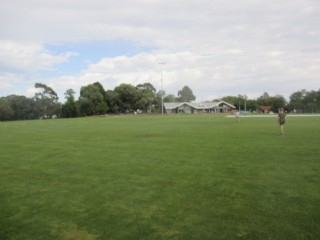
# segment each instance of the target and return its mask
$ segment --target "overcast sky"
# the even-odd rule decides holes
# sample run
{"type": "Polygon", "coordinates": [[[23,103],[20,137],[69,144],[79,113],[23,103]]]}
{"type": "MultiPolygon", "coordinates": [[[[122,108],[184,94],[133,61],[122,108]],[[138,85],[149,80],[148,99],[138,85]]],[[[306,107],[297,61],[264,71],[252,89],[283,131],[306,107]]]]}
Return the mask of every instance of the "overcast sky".
{"type": "Polygon", "coordinates": [[[318,90],[320,86],[320,0],[153,0],[9,0],[0,2],[0,96],[15,94],[31,97],[35,94],[34,83],[40,82],[52,87],[59,95],[60,101],[64,102],[64,92],[71,87],[79,94],[80,87],[99,81],[107,91],[123,83],[136,84],[150,82],[157,90],[161,90],[161,66],[163,75],[163,89],[166,93],[175,95],[185,86],[189,86],[199,101],[210,100],[229,95],[245,94],[250,98],[256,98],[267,92],[271,95],[279,94],[287,98],[294,92],[302,89],[318,90]]]}

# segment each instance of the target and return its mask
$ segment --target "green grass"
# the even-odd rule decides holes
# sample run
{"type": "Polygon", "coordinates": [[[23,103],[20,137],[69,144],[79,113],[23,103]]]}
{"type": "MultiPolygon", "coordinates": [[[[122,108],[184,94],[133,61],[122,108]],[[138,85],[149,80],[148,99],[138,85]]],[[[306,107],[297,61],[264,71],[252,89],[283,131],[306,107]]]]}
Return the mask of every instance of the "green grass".
{"type": "Polygon", "coordinates": [[[320,239],[320,117],[289,117],[289,122],[286,126],[286,136],[281,137],[275,118],[242,118],[240,123],[236,123],[235,119],[210,115],[184,116],[128,116],[7,122],[0,122],[0,239],[85,239],[125,239],[198,239],[320,239]]]}

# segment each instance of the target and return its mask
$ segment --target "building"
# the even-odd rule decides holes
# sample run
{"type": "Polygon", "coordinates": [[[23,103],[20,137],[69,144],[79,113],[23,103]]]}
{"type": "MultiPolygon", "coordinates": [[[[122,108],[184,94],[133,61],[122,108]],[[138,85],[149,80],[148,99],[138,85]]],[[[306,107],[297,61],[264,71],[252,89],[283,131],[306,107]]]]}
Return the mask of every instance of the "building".
{"type": "Polygon", "coordinates": [[[204,102],[197,103],[183,102],[165,102],[164,105],[165,112],[168,114],[187,113],[191,114],[194,113],[194,114],[199,113],[222,113],[231,112],[236,108],[233,105],[224,101],[220,101],[214,102],[206,101],[204,102]]]}

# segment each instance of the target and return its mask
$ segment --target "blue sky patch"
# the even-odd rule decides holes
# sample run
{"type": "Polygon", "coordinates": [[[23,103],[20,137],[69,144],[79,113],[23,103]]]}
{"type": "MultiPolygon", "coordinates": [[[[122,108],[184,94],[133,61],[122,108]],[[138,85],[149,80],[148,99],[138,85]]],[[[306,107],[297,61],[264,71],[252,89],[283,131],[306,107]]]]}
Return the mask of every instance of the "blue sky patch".
{"type": "Polygon", "coordinates": [[[111,58],[119,56],[132,56],[141,52],[148,52],[153,50],[152,48],[148,48],[142,47],[132,42],[121,40],[114,40],[110,41],[104,41],[84,42],[78,43],[50,44],[45,45],[45,49],[47,49],[50,53],[55,55],[62,54],[68,52],[73,52],[78,54],[69,58],[68,62],[65,62],[56,66],[50,71],[44,71],[40,74],[52,77],[67,74],[73,74],[78,73],[82,70],[86,68],[89,64],[96,63],[102,59],[107,57],[111,58]]]}

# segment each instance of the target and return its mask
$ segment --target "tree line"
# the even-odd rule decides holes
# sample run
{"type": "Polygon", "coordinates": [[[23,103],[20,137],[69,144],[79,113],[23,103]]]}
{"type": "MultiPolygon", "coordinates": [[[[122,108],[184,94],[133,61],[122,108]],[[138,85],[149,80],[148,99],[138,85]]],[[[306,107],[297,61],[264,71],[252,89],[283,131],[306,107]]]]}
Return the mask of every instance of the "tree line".
{"type": "Polygon", "coordinates": [[[284,107],[287,112],[296,113],[320,113],[320,89],[317,91],[308,91],[304,89],[303,90],[292,93],[289,98],[289,102],[287,102],[283,96],[279,95],[271,96],[266,92],[256,99],[248,99],[246,95],[231,96],[223,97],[222,100],[231,103],[238,109],[243,111],[256,112],[263,112],[264,107],[268,106],[270,111],[277,112],[279,108],[284,107]]]}
{"type": "Polygon", "coordinates": [[[42,118],[47,119],[59,117],[60,118],[70,118],[88,116],[110,114],[119,114],[146,113],[161,113],[162,97],[164,101],[192,101],[196,99],[190,88],[186,86],[178,92],[178,96],[166,95],[164,91],[157,91],[153,85],[149,83],[140,84],[136,86],[129,84],[122,84],[114,88],[114,90],[107,90],[98,82],[81,87],[78,99],[75,98],[75,90],[69,89],[64,93],[65,99],[65,103],[60,103],[57,93],[50,87],[41,83],[36,83],[35,86],[39,91],[33,97],[29,98],[25,96],[17,95],[11,95],[4,97],[0,97],[0,120],[25,120],[42,118]]]}
{"type": "MultiPolygon", "coordinates": [[[[167,94],[163,91],[157,91],[155,87],[149,83],[140,84],[136,86],[129,84],[122,84],[114,88],[114,90],[107,90],[98,82],[81,87],[78,99],[75,98],[75,90],[69,89],[64,93],[65,97],[65,102],[61,103],[56,92],[50,87],[41,83],[36,83],[35,86],[39,91],[31,98],[19,95],[11,95],[0,98],[0,120],[21,120],[45,118],[69,118],[98,115],[112,114],[152,113],[156,114],[161,112],[161,108],[162,102],[190,102],[196,99],[191,89],[187,86],[183,87],[176,96],[172,94],[167,94]]],[[[309,112],[316,113],[320,112],[320,90],[316,91],[310,91],[302,90],[294,93],[290,96],[290,100],[288,103],[281,95],[271,96],[267,93],[265,93],[257,99],[248,99],[246,95],[231,96],[227,96],[220,99],[233,104],[237,109],[254,112],[252,111],[261,112],[261,106],[270,106],[271,110],[276,112],[279,107],[285,107],[287,111],[301,113],[309,112]]],[[[217,98],[215,101],[221,100],[217,98]]]]}

